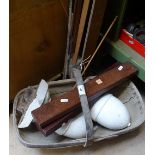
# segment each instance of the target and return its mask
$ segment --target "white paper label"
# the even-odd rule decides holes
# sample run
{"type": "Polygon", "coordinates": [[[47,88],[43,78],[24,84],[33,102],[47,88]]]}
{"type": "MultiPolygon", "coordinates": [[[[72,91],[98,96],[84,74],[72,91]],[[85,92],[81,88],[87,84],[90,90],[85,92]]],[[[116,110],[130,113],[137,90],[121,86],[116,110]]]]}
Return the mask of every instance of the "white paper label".
{"type": "Polygon", "coordinates": [[[120,72],[123,68],[123,66],[119,66],[118,69],[120,72]]]}
{"type": "Polygon", "coordinates": [[[99,80],[96,80],[96,82],[98,85],[103,83],[101,79],[97,79],[99,80]]]}
{"type": "Polygon", "coordinates": [[[78,88],[77,86],[79,93],[79,95],[85,95],[86,94],[85,91],[84,85],[78,85],[78,88]]]}
{"type": "Polygon", "coordinates": [[[61,99],[60,102],[65,103],[66,103],[70,100],[66,99],[61,99]]]}
{"type": "Polygon", "coordinates": [[[133,44],[135,43],[131,40],[129,40],[130,45],[131,44],[133,44]]]}

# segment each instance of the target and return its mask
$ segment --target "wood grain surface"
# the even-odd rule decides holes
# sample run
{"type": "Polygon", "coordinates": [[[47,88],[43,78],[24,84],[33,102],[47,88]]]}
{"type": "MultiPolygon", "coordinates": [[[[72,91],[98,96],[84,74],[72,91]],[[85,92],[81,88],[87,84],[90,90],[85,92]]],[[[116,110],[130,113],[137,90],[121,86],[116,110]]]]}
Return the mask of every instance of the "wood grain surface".
{"type": "MultiPolygon", "coordinates": [[[[78,93],[77,88],[74,88],[73,90],[62,95],[57,97],[53,98],[53,100],[48,103],[43,105],[39,108],[33,111],[32,112],[33,117],[37,125],[41,127],[45,127],[47,126],[54,121],[64,116],[68,113],[74,110],[76,110],[76,108],[80,107],[80,101],[78,93]],[[62,99],[66,99],[69,100],[65,103],[61,102],[62,99]]],[[[125,63],[127,64],[118,65],[104,73],[87,82],[85,85],[86,92],[89,103],[91,102],[106,92],[133,76],[137,71],[132,65],[125,63]]]]}
{"type": "MultiPolygon", "coordinates": [[[[61,2],[57,0],[44,0],[46,1],[39,0],[38,2],[27,0],[29,1],[21,1],[17,0],[17,1],[11,3],[10,12],[10,82],[10,99],[13,99],[17,92],[25,87],[39,83],[41,78],[48,79],[62,71],[65,52],[67,32],[67,17],[61,2]]],[[[67,0],[63,0],[63,5],[67,10],[68,4],[67,0]]]]}

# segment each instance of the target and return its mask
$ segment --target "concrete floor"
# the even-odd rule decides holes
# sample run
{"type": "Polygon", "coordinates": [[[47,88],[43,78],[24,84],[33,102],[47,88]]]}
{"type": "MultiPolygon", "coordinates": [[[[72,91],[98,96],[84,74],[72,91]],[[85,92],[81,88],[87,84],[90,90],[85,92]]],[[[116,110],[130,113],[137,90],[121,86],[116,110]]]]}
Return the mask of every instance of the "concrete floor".
{"type": "Polygon", "coordinates": [[[126,134],[110,140],[106,140],[101,142],[95,143],[90,147],[88,148],[78,147],[62,149],[37,149],[27,148],[20,143],[17,138],[15,132],[13,125],[12,119],[12,115],[10,115],[9,123],[10,123],[9,137],[10,137],[9,145],[10,151],[10,155],[73,155],[71,154],[78,155],[144,155],[145,153],[145,127],[144,123],[138,130],[126,134]]]}

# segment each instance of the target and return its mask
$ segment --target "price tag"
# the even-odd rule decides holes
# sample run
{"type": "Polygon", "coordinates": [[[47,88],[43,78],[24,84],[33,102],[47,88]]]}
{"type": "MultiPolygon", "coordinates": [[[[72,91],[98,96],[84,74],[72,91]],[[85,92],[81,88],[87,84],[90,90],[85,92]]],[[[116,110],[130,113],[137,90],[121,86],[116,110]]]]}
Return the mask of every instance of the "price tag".
{"type": "Polygon", "coordinates": [[[96,82],[98,85],[103,83],[101,79],[97,79],[99,80],[96,80],[96,82]]]}
{"type": "Polygon", "coordinates": [[[66,103],[70,100],[66,99],[61,99],[60,102],[65,103],[66,103]]]}

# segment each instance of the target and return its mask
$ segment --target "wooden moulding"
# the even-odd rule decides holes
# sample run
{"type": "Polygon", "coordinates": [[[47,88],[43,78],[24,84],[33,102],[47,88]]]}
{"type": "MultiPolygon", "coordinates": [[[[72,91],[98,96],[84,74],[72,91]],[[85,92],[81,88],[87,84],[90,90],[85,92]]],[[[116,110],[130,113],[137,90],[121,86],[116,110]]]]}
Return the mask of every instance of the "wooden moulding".
{"type": "Polygon", "coordinates": [[[72,118],[73,118],[77,115],[82,111],[81,107],[80,107],[75,110],[68,113],[64,116],[60,118],[59,119],[54,121],[47,126],[42,128],[43,127],[40,127],[36,122],[36,124],[38,128],[43,134],[44,136],[48,136],[49,135],[53,132],[60,127],[61,127],[62,124],[68,122],[69,119],[72,118]]]}
{"type": "MultiPolygon", "coordinates": [[[[33,117],[37,125],[40,129],[43,129],[48,128],[49,125],[57,121],[61,118],[62,118],[71,112],[81,107],[80,102],[79,96],[78,95],[77,88],[75,88],[71,91],[63,94],[63,95],[56,97],[51,101],[48,103],[43,105],[39,108],[33,111],[32,112],[33,117]],[[62,99],[69,100],[63,104],[62,99]]],[[[137,69],[133,66],[130,64],[126,63],[124,64],[118,65],[104,73],[85,83],[85,87],[88,100],[89,103],[96,99],[100,96],[102,95],[116,86],[128,79],[132,76],[137,72],[137,69]]],[[[54,130],[55,130],[61,126],[59,125],[63,123],[62,121],[58,126],[53,126],[54,130]]],[[[73,117],[68,117],[65,121],[69,120],[69,119],[73,117]]],[[[51,129],[50,127],[50,131],[54,131],[51,129]]],[[[48,130],[44,133],[46,134],[48,130]]]]}

